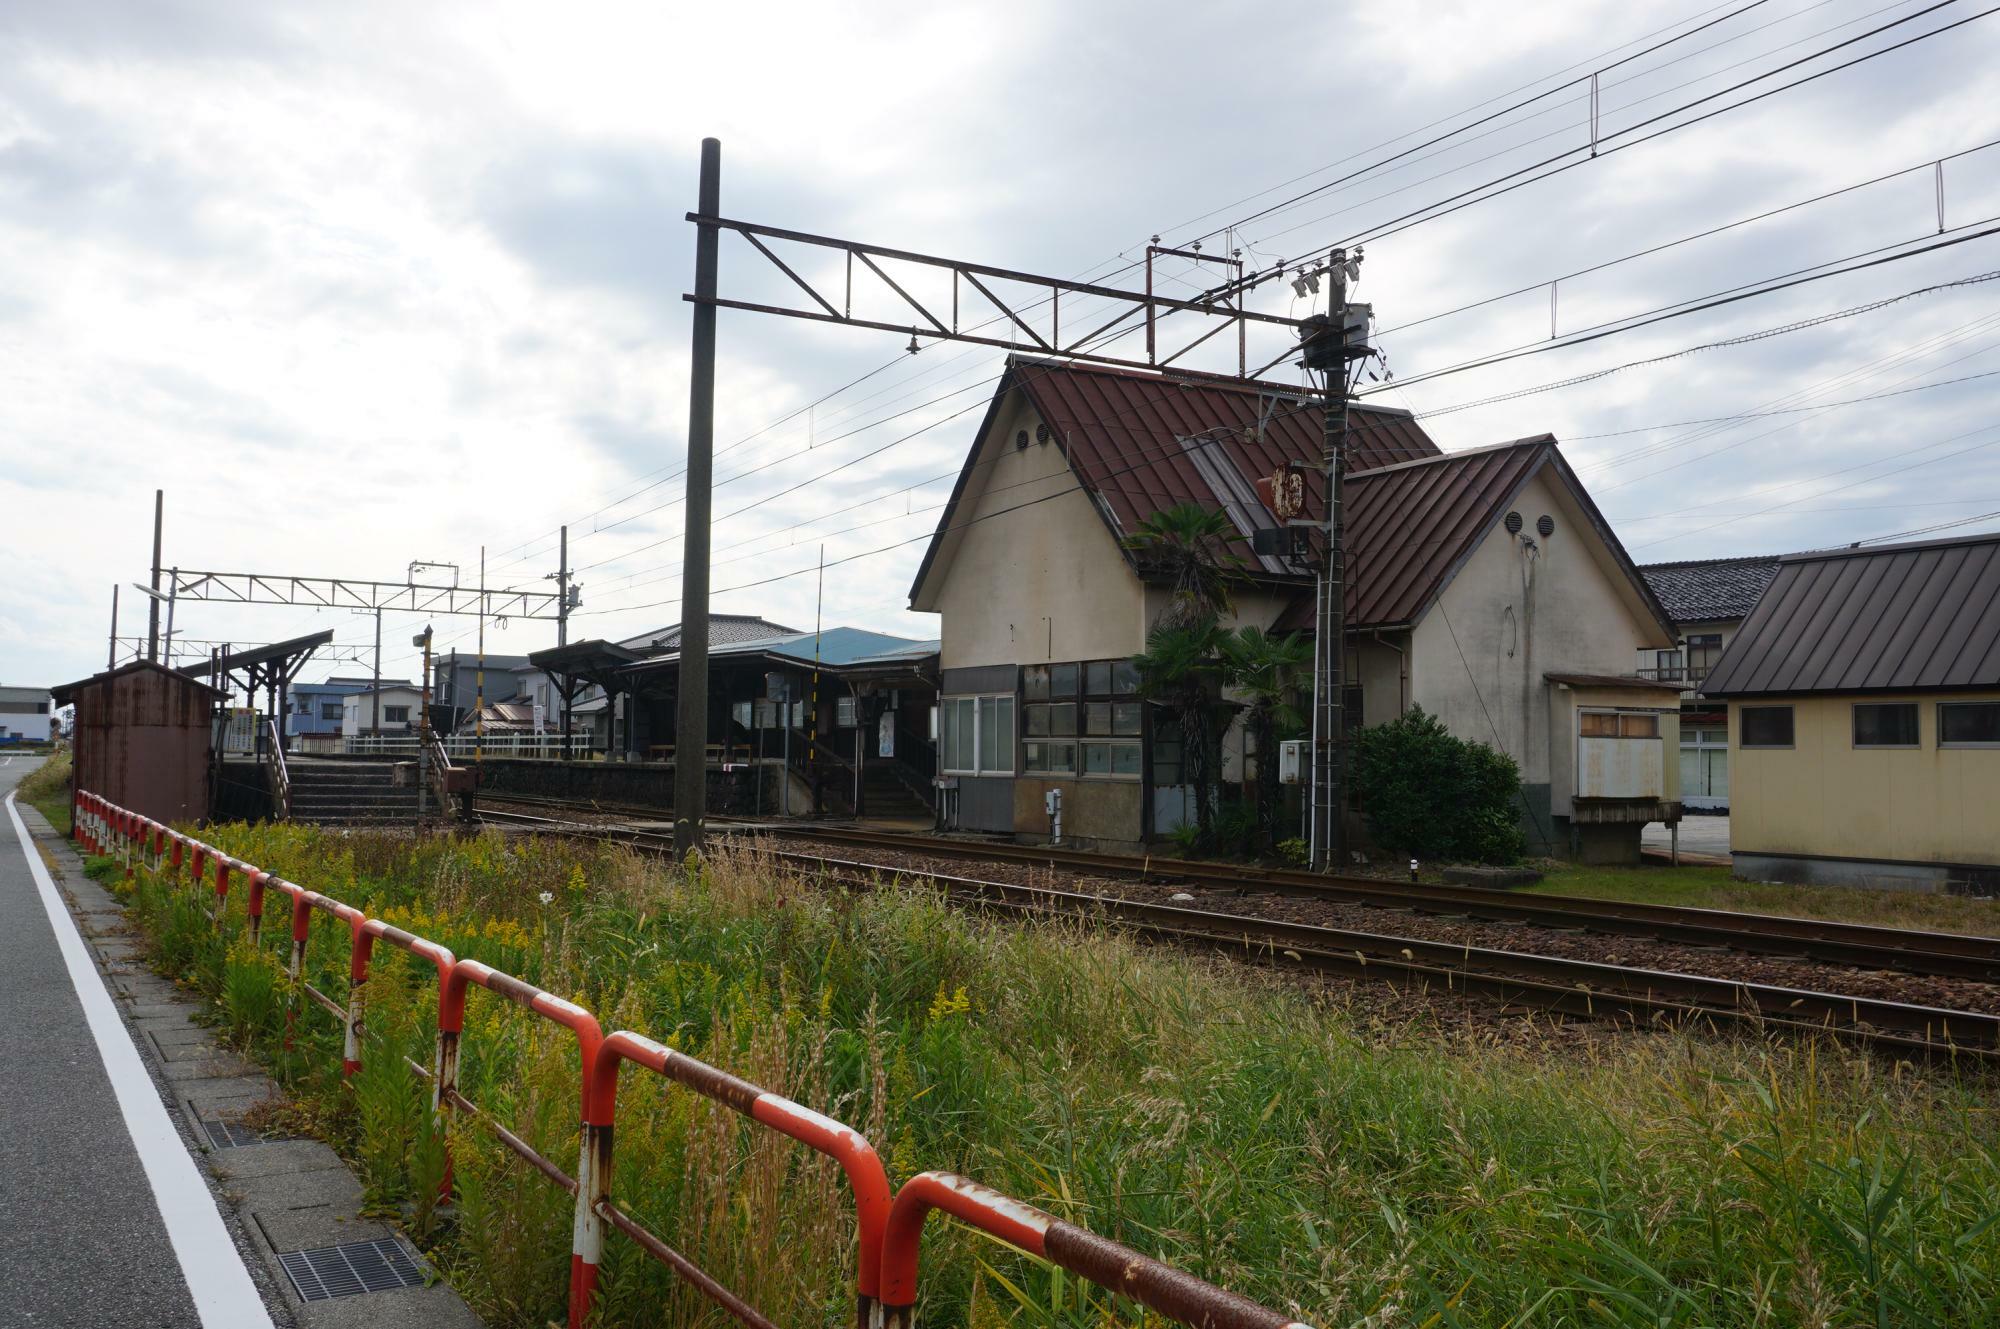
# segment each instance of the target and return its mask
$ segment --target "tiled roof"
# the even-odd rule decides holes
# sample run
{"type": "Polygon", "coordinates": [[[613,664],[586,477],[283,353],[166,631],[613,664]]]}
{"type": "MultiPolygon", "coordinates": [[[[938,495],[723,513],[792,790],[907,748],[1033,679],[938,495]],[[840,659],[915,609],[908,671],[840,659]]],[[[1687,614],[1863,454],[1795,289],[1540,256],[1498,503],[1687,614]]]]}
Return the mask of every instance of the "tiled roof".
{"type": "Polygon", "coordinates": [[[1676,623],[1746,618],[1779,570],[1779,555],[1762,555],[1745,557],[1647,564],[1638,570],[1676,623]]]}
{"type": "Polygon", "coordinates": [[[1714,697],[1784,694],[2000,688],[2000,534],[1976,537],[1794,555],[1782,558],[1775,578],[1702,686],[1703,695],[1714,697]]]}

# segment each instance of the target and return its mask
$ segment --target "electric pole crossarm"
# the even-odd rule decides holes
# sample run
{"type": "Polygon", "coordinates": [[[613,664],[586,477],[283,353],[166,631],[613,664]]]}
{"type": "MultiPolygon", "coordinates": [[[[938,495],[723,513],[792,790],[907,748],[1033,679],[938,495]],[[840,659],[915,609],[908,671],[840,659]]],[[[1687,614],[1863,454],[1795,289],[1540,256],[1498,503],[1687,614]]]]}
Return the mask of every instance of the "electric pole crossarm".
{"type": "Polygon", "coordinates": [[[228,603],[377,610],[554,621],[560,616],[560,592],[544,590],[497,589],[483,592],[475,588],[336,578],[293,577],[251,573],[179,570],[172,573],[172,594],[182,600],[228,603]]]}
{"type": "Polygon", "coordinates": [[[1149,330],[1173,314],[1192,314],[1214,325],[1168,360],[1177,360],[1224,328],[1237,328],[1240,340],[1250,323],[1286,328],[1288,348],[1295,343],[1299,321],[1243,308],[1240,299],[1205,297],[1188,300],[1159,295],[1150,288],[1150,260],[1155,252],[1241,267],[1239,259],[1168,250],[1149,251],[1149,289],[1141,291],[1047,276],[693,212],[686,215],[699,226],[738,235],[809,298],[816,308],[795,308],[699,292],[683,296],[689,303],[916,336],[925,336],[1012,351],[1059,356],[1124,368],[1158,368],[1149,347],[1147,360],[1099,354],[1089,349],[1108,331],[1141,316],[1149,330]],[[840,308],[765,242],[774,241],[833,250],[847,258],[846,304],[840,308]],[[852,264],[858,258],[920,323],[856,316],[853,310],[852,264]],[[924,305],[885,265],[910,264],[951,274],[953,305],[950,325],[924,305]],[[1063,338],[1060,325],[1061,296],[1107,299],[1120,307],[1088,333],[1063,338]],[[1018,336],[988,336],[960,327],[959,284],[979,293],[1018,336]],[[1038,291],[1049,308],[1050,331],[1045,334],[1025,316],[1020,301],[997,290],[997,283],[1011,283],[1038,291]]]}

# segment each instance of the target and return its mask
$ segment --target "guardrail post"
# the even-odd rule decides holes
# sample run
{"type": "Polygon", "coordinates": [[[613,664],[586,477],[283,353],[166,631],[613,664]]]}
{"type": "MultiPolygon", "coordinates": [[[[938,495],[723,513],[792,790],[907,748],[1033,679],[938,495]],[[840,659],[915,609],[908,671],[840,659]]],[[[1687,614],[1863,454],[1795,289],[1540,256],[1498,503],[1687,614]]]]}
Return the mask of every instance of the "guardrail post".
{"type": "Polygon", "coordinates": [[[219,931],[224,921],[230,873],[236,861],[219,853],[215,856],[216,870],[215,893],[215,902],[212,915],[212,922],[219,931]]]}
{"type": "Polygon", "coordinates": [[[121,812],[118,817],[119,827],[119,840],[125,878],[129,881],[134,877],[133,856],[133,844],[134,838],[133,813],[121,812]]]}
{"type": "Polygon", "coordinates": [[[260,869],[245,865],[248,883],[247,912],[247,928],[249,939],[254,948],[261,942],[261,927],[266,886],[270,874],[260,869]]]}
{"type": "Polygon", "coordinates": [[[594,1302],[604,1243],[604,1221],[597,1206],[609,1197],[612,1169],[613,1127],[611,1122],[596,1123],[590,1105],[591,1059],[586,1055],[582,1076],[585,1103],[577,1176],[578,1186],[574,1216],[568,1329],[584,1329],[594,1302]]]}
{"type": "Polygon", "coordinates": [[[357,912],[351,919],[350,987],[348,996],[342,1070],[343,1078],[350,1079],[361,1069],[365,985],[368,977],[368,967],[374,939],[373,935],[362,928],[363,918],[357,912]]]}
{"type": "Polygon", "coordinates": [[[290,1000],[287,1012],[287,1024],[283,1045],[288,1052],[294,1047],[294,1028],[304,1000],[305,962],[309,932],[311,907],[306,898],[306,894],[302,889],[293,894],[291,949],[287,968],[290,991],[290,1000]]]}
{"type": "Polygon", "coordinates": [[[171,837],[170,860],[170,873],[178,878],[184,866],[185,837],[175,833],[171,837]]]}

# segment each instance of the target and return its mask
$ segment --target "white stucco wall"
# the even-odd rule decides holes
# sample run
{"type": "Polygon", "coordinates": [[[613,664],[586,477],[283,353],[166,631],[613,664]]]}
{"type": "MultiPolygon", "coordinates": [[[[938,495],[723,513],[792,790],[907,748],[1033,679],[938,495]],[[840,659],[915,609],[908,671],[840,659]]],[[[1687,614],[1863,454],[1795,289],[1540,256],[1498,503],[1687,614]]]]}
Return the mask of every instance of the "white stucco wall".
{"type": "Polygon", "coordinates": [[[934,600],[920,596],[914,607],[940,613],[941,668],[1124,657],[1144,648],[1144,595],[1116,543],[1055,443],[1032,442],[1037,417],[1018,392],[988,435],[954,522],[972,523],[949,535],[938,560],[951,559],[949,575],[938,577],[934,600]],[[1015,434],[1025,427],[1032,439],[1025,450],[1015,449],[1015,434]]]}
{"type": "Polygon", "coordinates": [[[1411,700],[1440,717],[1455,734],[1492,743],[1516,759],[1528,784],[1551,782],[1548,685],[1543,675],[1554,672],[1630,675],[1637,650],[1671,642],[1569,495],[1544,471],[1525,485],[1512,507],[1523,519],[1522,533],[1538,546],[1532,555],[1520,539],[1495,526],[1412,633],[1411,700]],[[1553,517],[1557,529],[1545,539],[1535,529],[1543,514],[1553,517]]]}

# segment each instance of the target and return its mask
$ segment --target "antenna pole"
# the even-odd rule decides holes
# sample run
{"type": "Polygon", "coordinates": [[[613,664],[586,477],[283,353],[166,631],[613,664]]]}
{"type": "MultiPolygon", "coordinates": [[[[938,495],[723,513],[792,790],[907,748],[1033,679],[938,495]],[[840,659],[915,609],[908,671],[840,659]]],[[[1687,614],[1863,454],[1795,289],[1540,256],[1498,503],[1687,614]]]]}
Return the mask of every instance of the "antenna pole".
{"type": "Polygon", "coordinates": [[[156,489],[150,586],[155,595],[149,600],[148,659],[156,662],[160,661],[160,616],[158,595],[161,573],[163,521],[163,489],[156,489]]]}
{"type": "MultiPolygon", "coordinates": [[[[713,220],[698,223],[685,488],[682,603],[675,744],[675,850],[681,856],[701,848],[705,815],[708,700],[711,483],[712,479],[717,277],[719,232],[713,220]]],[[[719,140],[705,137],[701,148],[698,205],[702,218],[719,216],[719,140]]]]}

